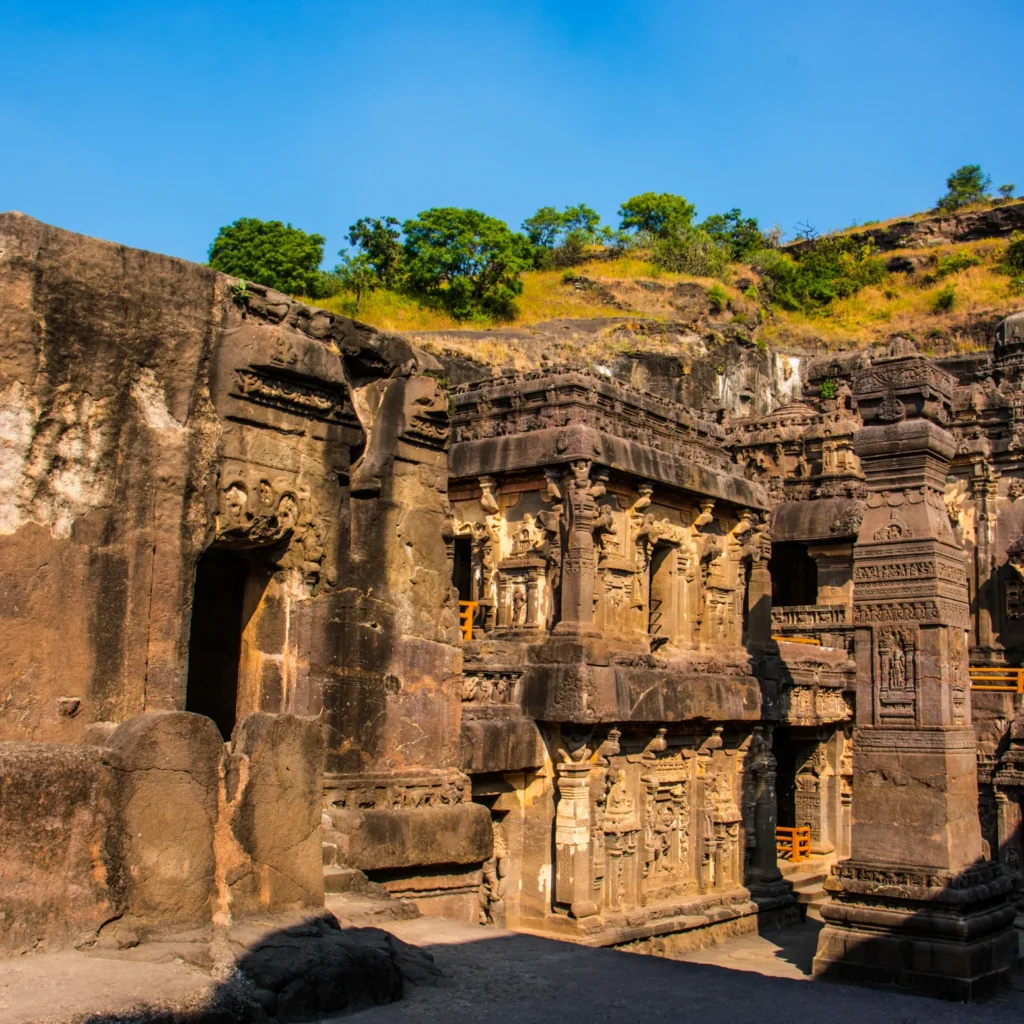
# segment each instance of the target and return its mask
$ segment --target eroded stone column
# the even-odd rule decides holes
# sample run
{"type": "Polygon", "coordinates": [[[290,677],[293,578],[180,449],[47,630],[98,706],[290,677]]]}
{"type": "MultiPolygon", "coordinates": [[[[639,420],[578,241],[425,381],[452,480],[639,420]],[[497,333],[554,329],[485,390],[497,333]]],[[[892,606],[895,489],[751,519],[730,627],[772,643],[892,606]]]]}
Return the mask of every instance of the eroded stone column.
{"type": "Polygon", "coordinates": [[[353,401],[366,435],[365,451],[351,469],[350,546],[342,565],[343,599],[334,610],[337,626],[329,633],[338,650],[336,675],[324,684],[324,719],[329,731],[326,764],[326,809],[334,827],[327,834],[339,867],[378,873],[391,893],[415,899],[424,912],[477,922],[482,865],[493,853],[492,825],[487,808],[472,802],[468,778],[458,768],[462,684],[457,595],[452,585],[445,538],[450,512],[447,497],[448,398],[432,378],[412,374],[352,387],[353,401]]]}
{"type": "Polygon", "coordinates": [[[855,393],[865,425],[854,440],[867,477],[869,493],[854,555],[854,620],[856,629],[857,689],[851,857],[837,865],[827,884],[832,898],[821,910],[825,921],[814,963],[815,974],[897,985],[955,999],[977,998],[1004,983],[1017,958],[1012,908],[1006,900],[1013,884],[999,864],[983,861],[977,802],[975,742],[970,720],[966,633],[969,622],[968,593],[962,553],[953,540],[943,499],[945,476],[955,448],[946,426],[951,416],[954,379],[922,356],[904,355],[879,360],[856,376],[855,393]]]}

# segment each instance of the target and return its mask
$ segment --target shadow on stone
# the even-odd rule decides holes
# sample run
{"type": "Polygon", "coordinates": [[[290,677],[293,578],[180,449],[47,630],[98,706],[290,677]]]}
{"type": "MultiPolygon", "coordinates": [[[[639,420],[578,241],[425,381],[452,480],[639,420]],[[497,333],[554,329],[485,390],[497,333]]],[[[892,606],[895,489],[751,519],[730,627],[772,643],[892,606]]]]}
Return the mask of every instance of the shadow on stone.
{"type": "Polygon", "coordinates": [[[1004,990],[1019,964],[1018,940],[1013,923],[1017,907],[1007,898],[1018,882],[997,862],[978,862],[956,873],[924,868],[915,870],[874,867],[853,860],[838,864],[827,886],[833,898],[821,908],[825,924],[814,960],[815,976],[893,986],[945,999],[975,1001],[988,999],[1004,990]]]}
{"type": "Polygon", "coordinates": [[[408,984],[431,984],[440,976],[431,954],[378,928],[341,928],[330,912],[287,927],[270,928],[254,923],[237,925],[214,939],[215,958],[226,964],[221,970],[223,978],[211,994],[176,1006],[142,1005],[124,1012],[95,1014],[77,1020],[75,1024],[281,1024],[311,1021],[401,1000],[408,984]]]}

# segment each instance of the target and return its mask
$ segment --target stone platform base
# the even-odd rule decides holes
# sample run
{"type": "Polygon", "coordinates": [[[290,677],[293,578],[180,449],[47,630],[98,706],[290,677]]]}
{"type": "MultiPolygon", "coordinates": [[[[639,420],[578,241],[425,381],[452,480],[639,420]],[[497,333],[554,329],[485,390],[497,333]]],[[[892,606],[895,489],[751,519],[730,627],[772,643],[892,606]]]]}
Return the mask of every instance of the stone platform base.
{"type": "Polygon", "coordinates": [[[480,888],[482,880],[482,871],[478,868],[467,869],[452,865],[434,870],[424,869],[415,874],[411,873],[389,878],[386,873],[371,873],[382,885],[390,897],[412,901],[423,916],[440,917],[467,924],[478,924],[480,915],[480,888]]]}
{"type": "Polygon", "coordinates": [[[1013,883],[998,863],[975,865],[958,874],[933,871],[895,871],[848,861],[837,866],[836,873],[826,884],[833,898],[820,909],[826,925],[820,934],[812,973],[845,980],[895,986],[941,998],[962,1001],[983,1000],[1006,988],[1019,960],[1018,941],[1013,924],[1015,909],[1007,900],[1013,883]]]}
{"type": "MultiPolygon", "coordinates": [[[[703,947],[734,936],[757,934],[760,925],[759,914],[761,909],[744,887],[729,892],[683,898],[676,902],[657,904],[616,913],[607,912],[582,919],[558,916],[541,920],[523,919],[515,926],[517,931],[574,942],[591,947],[621,946],[632,951],[667,955],[703,947]]],[[[780,902],[771,906],[770,913],[785,913],[785,906],[791,904],[793,920],[797,915],[796,903],[792,896],[780,894],[780,902]]]]}

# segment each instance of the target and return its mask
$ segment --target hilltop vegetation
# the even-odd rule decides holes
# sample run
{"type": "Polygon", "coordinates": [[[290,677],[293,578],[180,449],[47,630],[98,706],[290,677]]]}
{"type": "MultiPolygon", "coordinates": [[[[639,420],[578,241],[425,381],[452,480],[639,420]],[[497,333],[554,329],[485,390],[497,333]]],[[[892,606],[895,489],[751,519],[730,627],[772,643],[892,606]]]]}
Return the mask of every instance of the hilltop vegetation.
{"type": "MultiPolygon", "coordinates": [[[[987,325],[1018,305],[1024,292],[1024,237],[879,253],[868,225],[819,237],[808,225],[797,245],[783,246],[779,227],[767,231],[737,208],[697,220],[697,209],[681,195],[643,192],[621,204],[617,228],[602,224],[598,213],[583,203],[565,208],[541,207],[515,232],[503,222],[473,209],[433,208],[403,222],[392,216],[360,218],[348,231],[348,245],[334,271],[321,271],[324,238],[287,225],[245,218],[221,229],[210,250],[210,264],[228,273],[307,297],[323,306],[383,328],[417,332],[523,326],[557,318],[640,318],[683,323],[689,311],[671,298],[684,283],[704,289],[708,315],[742,339],[806,351],[838,348],[907,333],[937,352],[976,346],[987,325]]],[[[951,173],[933,215],[993,208],[1012,202],[1013,184],[1000,186],[998,199],[989,197],[990,181],[975,164],[951,173]]]]}

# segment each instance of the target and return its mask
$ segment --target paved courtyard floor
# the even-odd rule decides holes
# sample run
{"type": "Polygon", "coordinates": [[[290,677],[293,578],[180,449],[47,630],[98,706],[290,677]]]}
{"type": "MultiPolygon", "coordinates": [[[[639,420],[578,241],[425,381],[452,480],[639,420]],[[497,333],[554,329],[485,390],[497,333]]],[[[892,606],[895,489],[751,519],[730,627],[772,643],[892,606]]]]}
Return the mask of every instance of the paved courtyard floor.
{"type": "MultiPolygon", "coordinates": [[[[1001,999],[975,1006],[812,979],[809,971],[821,922],[815,920],[760,936],[735,939],[672,960],[607,949],[591,949],[543,938],[429,918],[380,923],[403,940],[430,950],[443,974],[437,985],[411,986],[404,1000],[337,1019],[359,1024],[596,1024],[631,1021],[653,1024],[693,1021],[735,1024],[983,1024],[1020,1024],[1024,1010],[1024,991],[1011,991],[1001,999]]],[[[143,1000],[157,1005],[201,1001],[215,986],[208,976],[182,963],[134,963],[69,952],[5,960],[0,977],[0,1024],[39,1024],[44,1021],[69,1022],[86,1014],[107,1013],[100,1020],[138,1020],[123,1011],[143,1000]]]]}
{"type": "Polygon", "coordinates": [[[820,923],[814,920],[767,935],[732,940],[671,960],[606,949],[590,949],[541,938],[421,918],[388,926],[397,936],[431,950],[444,975],[439,985],[414,989],[403,1002],[361,1012],[359,1024],[474,1024],[480,1022],[507,1024],[602,1024],[608,1022],[726,1021],[730,1024],[855,1024],[929,1024],[1021,1022],[1024,993],[1013,991],[1001,1000],[973,1006],[814,979],[809,975],[820,923]]]}

